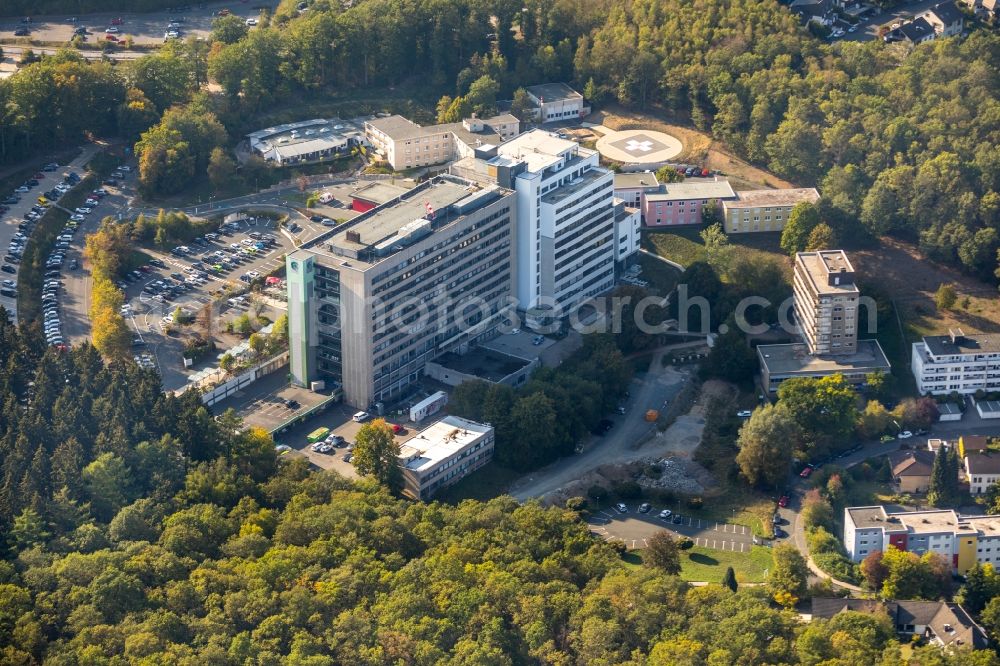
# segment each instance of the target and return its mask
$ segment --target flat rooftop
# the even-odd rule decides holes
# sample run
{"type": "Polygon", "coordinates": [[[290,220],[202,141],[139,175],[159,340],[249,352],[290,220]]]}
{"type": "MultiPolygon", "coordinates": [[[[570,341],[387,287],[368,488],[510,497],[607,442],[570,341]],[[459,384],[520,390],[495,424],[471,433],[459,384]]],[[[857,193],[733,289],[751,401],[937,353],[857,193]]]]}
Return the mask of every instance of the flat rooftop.
{"type": "Polygon", "coordinates": [[[947,356],[952,355],[1000,353],[1000,334],[975,334],[967,335],[959,331],[952,341],[952,336],[947,335],[931,336],[924,336],[923,340],[930,353],[935,356],[947,356]]]}
{"type": "Polygon", "coordinates": [[[491,349],[481,347],[472,350],[465,354],[459,354],[448,352],[434,359],[434,363],[451,370],[484,379],[493,382],[499,382],[506,377],[528,365],[530,361],[499,352],[491,349]]]}
{"type": "Polygon", "coordinates": [[[550,103],[560,101],[565,101],[584,98],[581,94],[565,83],[546,83],[527,87],[527,92],[545,103],[550,103]]]}
{"type": "Polygon", "coordinates": [[[367,184],[351,192],[350,196],[368,202],[381,205],[398,197],[408,191],[408,189],[393,184],[375,181],[367,184]]]}
{"type": "Polygon", "coordinates": [[[449,177],[437,177],[403,193],[399,198],[364,213],[341,225],[306,242],[300,249],[307,249],[319,256],[335,261],[345,268],[363,271],[392,256],[398,249],[412,244],[462,218],[467,214],[495,201],[510,192],[495,186],[483,187],[470,182],[449,177]]]}
{"type": "Polygon", "coordinates": [[[889,530],[903,531],[904,529],[900,523],[888,520],[888,515],[882,505],[877,506],[857,507],[850,507],[846,509],[857,529],[864,529],[881,528],[889,530]]]}
{"type": "Polygon", "coordinates": [[[847,256],[843,250],[824,250],[816,252],[801,252],[796,254],[796,265],[801,267],[811,282],[816,293],[821,294],[835,294],[842,295],[860,293],[854,282],[854,269],[847,256]],[[838,284],[831,284],[831,274],[843,274],[845,278],[838,284]]]}
{"type": "Polygon", "coordinates": [[[796,188],[792,189],[770,189],[745,191],[737,192],[735,200],[725,202],[725,208],[732,209],[791,206],[804,201],[812,203],[819,201],[820,196],[816,188],[796,188]]]}
{"type": "Polygon", "coordinates": [[[722,179],[711,179],[707,180],[692,180],[679,183],[668,183],[663,185],[664,192],[647,194],[645,199],[651,202],[702,199],[728,199],[736,196],[728,180],[722,179]]]}
{"type": "Polygon", "coordinates": [[[485,342],[481,343],[481,347],[509,356],[530,362],[540,357],[543,352],[558,343],[554,340],[544,336],[539,345],[533,344],[537,334],[526,330],[522,330],[517,333],[512,333],[500,335],[485,342]]]}
{"type": "Polygon", "coordinates": [[[889,514],[898,518],[902,524],[915,533],[939,533],[972,532],[974,528],[960,520],[957,513],[953,510],[934,510],[930,511],[906,512],[905,513],[889,514]]]}
{"type": "Polygon", "coordinates": [[[659,183],[654,172],[632,172],[630,173],[616,173],[614,177],[614,189],[636,189],[653,187],[657,187],[659,183]]]}
{"type": "Polygon", "coordinates": [[[456,416],[449,415],[436,422],[401,444],[399,458],[402,464],[409,470],[420,473],[428,470],[467,447],[492,430],[492,426],[482,424],[456,416]]]}
{"type": "Polygon", "coordinates": [[[886,371],[890,370],[890,365],[877,340],[858,340],[857,351],[853,354],[826,355],[814,356],[809,353],[807,346],[803,343],[761,345],[757,347],[758,356],[771,376],[831,374],[839,373],[850,374],[873,371],[878,369],[886,371]]]}
{"type": "Polygon", "coordinates": [[[548,204],[557,204],[564,200],[575,196],[584,190],[590,187],[596,182],[606,177],[609,172],[602,168],[591,168],[585,172],[579,177],[573,181],[562,186],[556,188],[541,198],[542,202],[548,204]]]}
{"type": "Polygon", "coordinates": [[[582,148],[574,141],[560,138],[556,135],[544,130],[536,129],[521,134],[498,146],[498,156],[520,159],[527,163],[527,170],[533,173],[539,172],[559,162],[569,153],[588,154],[592,152],[582,148]]]}

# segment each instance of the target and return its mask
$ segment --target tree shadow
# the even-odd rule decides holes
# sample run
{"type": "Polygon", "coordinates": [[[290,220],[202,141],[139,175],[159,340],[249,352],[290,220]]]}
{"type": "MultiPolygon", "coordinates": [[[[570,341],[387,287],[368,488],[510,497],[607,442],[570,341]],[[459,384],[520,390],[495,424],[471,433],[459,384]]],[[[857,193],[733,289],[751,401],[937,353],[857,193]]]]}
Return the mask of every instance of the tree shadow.
{"type": "Polygon", "coordinates": [[[708,566],[714,566],[719,564],[719,561],[711,556],[700,553],[694,553],[689,556],[691,561],[697,564],[708,566]]]}

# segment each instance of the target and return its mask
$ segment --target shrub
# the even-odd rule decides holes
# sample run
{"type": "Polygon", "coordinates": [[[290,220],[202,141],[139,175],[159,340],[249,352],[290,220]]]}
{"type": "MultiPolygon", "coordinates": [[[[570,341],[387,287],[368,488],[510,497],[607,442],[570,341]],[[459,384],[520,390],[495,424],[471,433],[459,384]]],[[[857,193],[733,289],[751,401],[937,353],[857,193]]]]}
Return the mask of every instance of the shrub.
{"type": "Polygon", "coordinates": [[[587,503],[586,499],[582,497],[577,496],[567,499],[565,505],[567,509],[575,511],[580,511],[587,507],[587,503]]]}
{"type": "Polygon", "coordinates": [[[599,502],[606,500],[609,495],[607,489],[599,485],[592,485],[587,492],[587,496],[594,501],[599,502]]]}
{"type": "Polygon", "coordinates": [[[636,499],[642,497],[642,489],[640,485],[634,481],[624,481],[622,482],[617,482],[613,485],[612,490],[615,495],[622,499],[636,499]]]}

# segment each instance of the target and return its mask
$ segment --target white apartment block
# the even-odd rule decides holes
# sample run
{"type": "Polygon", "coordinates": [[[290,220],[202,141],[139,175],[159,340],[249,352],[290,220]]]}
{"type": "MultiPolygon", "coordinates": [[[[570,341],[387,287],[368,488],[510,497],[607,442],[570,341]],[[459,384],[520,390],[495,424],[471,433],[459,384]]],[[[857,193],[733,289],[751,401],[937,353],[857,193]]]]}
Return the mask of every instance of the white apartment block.
{"type": "Polygon", "coordinates": [[[362,409],[402,398],[423,373],[426,362],[461,345],[489,339],[508,316],[514,276],[514,193],[494,185],[484,187],[446,175],[433,179],[305,243],[286,257],[288,300],[290,367],[293,383],[306,386],[316,379],[342,385],[346,403],[362,409]]]}
{"type": "Polygon", "coordinates": [[[365,122],[365,136],[370,144],[396,170],[435,165],[472,155],[475,148],[486,145],[494,145],[516,136],[520,130],[520,124],[517,118],[509,113],[490,118],[482,119],[474,117],[458,122],[423,127],[399,115],[376,118],[365,122]]]}
{"type": "Polygon", "coordinates": [[[801,202],[816,203],[821,198],[816,188],[796,188],[794,189],[773,189],[736,192],[736,200],[722,200],[722,206],[725,230],[729,233],[744,233],[782,231],[793,207],[801,202]]]}
{"type": "Polygon", "coordinates": [[[855,271],[846,254],[841,250],[826,250],[815,252],[802,252],[796,254],[793,285],[796,319],[811,354],[854,354],[857,350],[857,311],[860,294],[855,282],[855,271]]]}
{"type": "MultiPolygon", "coordinates": [[[[517,291],[518,309],[526,312],[528,321],[537,323],[564,316],[581,303],[613,288],[616,261],[639,246],[635,228],[628,229],[629,238],[616,242],[616,213],[613,190],[613,173],[599,166],[599,153],[545,131],[537,129],[522,134],[498,147],[478,150],[477,156],[456,162],[450,170],[457,175],[515,190],[517,202],[517,291]]],[[[625,228],[634,225],[634,218],[630,218],[625,228]]]]}
{"type": "Polygon", "coordinates": [[[945,558],[958,573],[962,574],[977,563],[1000,564],[1000,516],[963,516],[952,510],[933,510],[910,512],[887,513],[883,506],[845,507],[843,540],[847,556],[857,563],[874,551],[884,551],[891,546],[920,556],[928,552],[934,552],[945,558]]]}
{"type": "Polygon", "coordinates": [[[967,335],[959,328],[944,336],[924,336],[921,342],[912,343],[911,368],[920,394],[946,394],[956,391],[963,394],[974,393],[979,390],[991,392],[1000,390],[1000,334],[979,334],[967,335]]]}
{"type": "Polygon", "coordinates": [[[620,199],[614,198],[615,212],[615,230],[614,234],[616,250],[615,260],[619,268],[623,267],[626,261],[637,253],[640,248],[641,234],[641,212],[639,208],[630,206],[620,199]]]}
{"type": "Polygon", "coordinates": [[[401,444],[398,458],[404,479],[403,493],[413,499],[426,500],[441,488],[451,485],[488,463],[493,457],[495,440],[493,427],[455,416],[446,416],[401,444]]]}

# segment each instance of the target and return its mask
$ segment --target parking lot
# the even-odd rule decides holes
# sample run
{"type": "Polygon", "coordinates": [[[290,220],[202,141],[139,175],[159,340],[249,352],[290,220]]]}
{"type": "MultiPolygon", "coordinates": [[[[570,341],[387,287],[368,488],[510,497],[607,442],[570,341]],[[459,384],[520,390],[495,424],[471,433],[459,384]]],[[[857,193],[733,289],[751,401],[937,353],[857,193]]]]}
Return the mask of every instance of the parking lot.
{"type": "Polygon", "coordinates": [[[172,19],[177,19],[177,39],[192,36],[204,39],[210,34],[212,22],[223,9],[243,19],[259,19],[261,7],[267,7],[273,12],[279,0],[255,0],[252,5],[248,2],[229,2],[195,5],[181,9],[140,14],[115,12],[73,16],[68,14],[45,17],[31,17],[30,23],[16,18],[6,19],[0,26],[0,38],[25,37],[42,42],[70,42],[79,29],[86,30],[80,35],[88,43],[102,43],[109,35],[117,42],[124,42],[129,36],[136,45],[163,44],[172,19]],[[14,34],[27,30],[27,35],[14,34]],[[105,33],[110,27],[114,32],[105,33]]]}
{"type": "MultiPolygon", "coordinates": [[[[0,303],[16,316],[17,282],[20,271],[20,261],[30,236],[39,220],[50,206],[57,205],[59,197],[81,178],[84,166],[93,154],[93,150],[87,150],[69,165],[64,166],[54,163],[47,164],[13,192],[0,194],[4,203],[3,223],[0,227],[0,242],[6,243],[3,260],[0,264],[0,303]],[[39,196],[48,203],[40,203],[39,196]]],[[[45,290],[43,297],[46,333],[50,343],[57,344],[64,342],[60,306],[61,294],[60,271],[65,253],[71,240],[77,232],[79,221],[72,221],[65,227],[47,266],[45,290]]]]}
{"type": "Polygon", "coordinates": [[[755,543],[755,538],[750,528],[745,526],[705,520],[687,515],[678,514],[661,506],[651,505],[648,512],[638,512],[639,504],[626,505],[627,511],[623,513],[612,507],[594,512],[588,519],[591,531],[605,539],[622,541],[630,549],[644,548],[653,534],[665,530],[674,534],[691,538],[695,545],[716,549],[737,552],[749,552],[755,543]],[[660,519],[660,513],[665,510],[670,512],[669,517],[660,519]]]}

